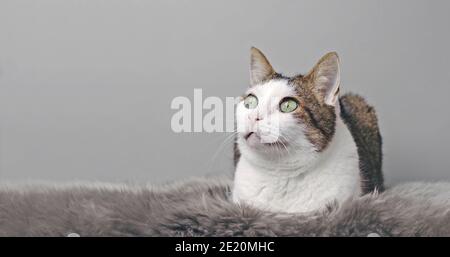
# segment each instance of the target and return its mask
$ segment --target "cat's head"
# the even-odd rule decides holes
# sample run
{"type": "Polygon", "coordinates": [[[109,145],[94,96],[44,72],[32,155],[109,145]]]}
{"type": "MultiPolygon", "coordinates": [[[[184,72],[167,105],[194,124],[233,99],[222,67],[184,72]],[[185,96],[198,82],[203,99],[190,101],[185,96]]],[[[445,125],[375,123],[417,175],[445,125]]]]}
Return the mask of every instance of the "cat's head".
{"type": "Polygon", "coordinates": [[[251,48],[250,87],[237,105],[236,115],[238,134],[238,143],[243,154],[247,153],[265,155],[266,158],[278,158],[283,155],[287,155],[300,152],[304,158],[309,159],[314,158],[328,146],[335,132],[336,116],[338,105],[340,75],[339,70],[339,59],[336,53],[329,53],[322,57],[314,67],[305,75],[297,75],[290,78],[277,73],[262,52],[255,48],[251,48]]]}

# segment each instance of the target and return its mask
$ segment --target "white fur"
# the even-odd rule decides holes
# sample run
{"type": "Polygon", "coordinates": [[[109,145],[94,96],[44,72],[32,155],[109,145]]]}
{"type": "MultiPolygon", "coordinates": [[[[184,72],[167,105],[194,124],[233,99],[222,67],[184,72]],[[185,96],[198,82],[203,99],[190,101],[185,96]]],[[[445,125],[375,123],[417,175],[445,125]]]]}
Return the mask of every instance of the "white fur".
{"type": "Polygon", "coordinates": [[[303,128],[290,113],[283,113],[278,110],[279,102],[284,97],[294,95],[293,88],[283,80],[276,80],[250,88],[248,93],[254,94],[259,100],[258,107],[254,109],[248,109],[244,107],[242,102],[237,106],[236,113],[239,132],[238,141],[241,157],[236,169],[232,197],[235,202],[248,204],[263,209],[276,212],[307,212],[321,210],[334,201],[341,202],[353,197],[359,196],[361,192],[358,156],[356,146],[350,132],[337,114],[335,135],[326,149],[319,153],[306,138],[303,128]],[[264,127],[269,133],[269,138],[276,138],[275,141],[284,139],[288,143],[282,147],[268,146],[264,144],[249,145],[243,136],[250,131],[255,131],[259,134],[259,127],[264,127]],[[258,121],[254,118],[258,115],[264,119],[258,121]],[[279,121],[279,125],[274,125],[272,121],[279,121]]]}

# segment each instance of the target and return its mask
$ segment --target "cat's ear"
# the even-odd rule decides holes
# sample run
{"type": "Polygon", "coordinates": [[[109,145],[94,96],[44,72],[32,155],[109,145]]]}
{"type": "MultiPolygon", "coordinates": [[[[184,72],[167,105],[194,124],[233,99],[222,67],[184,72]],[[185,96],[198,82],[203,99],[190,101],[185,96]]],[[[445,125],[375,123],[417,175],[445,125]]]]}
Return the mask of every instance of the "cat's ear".
{"type": "Polygon", "coordinates": [[[251,48],[250,73],[250,82],[251,86],[253,86],[259,84],[264,81],[270,79],[276,73],[267,59],[262,52],[258,49],[254,47],[251,48]]]}
{"type": "Polygon", "coordinates": [[[339,97],[340,77],[339,58],[336,52],[330,52],[322,57],[310,72],[306,75],[310,80],[313,84],[314,89],[318,95],[324,102],[325,104],[334,106],[336,103],[339,97]]]}

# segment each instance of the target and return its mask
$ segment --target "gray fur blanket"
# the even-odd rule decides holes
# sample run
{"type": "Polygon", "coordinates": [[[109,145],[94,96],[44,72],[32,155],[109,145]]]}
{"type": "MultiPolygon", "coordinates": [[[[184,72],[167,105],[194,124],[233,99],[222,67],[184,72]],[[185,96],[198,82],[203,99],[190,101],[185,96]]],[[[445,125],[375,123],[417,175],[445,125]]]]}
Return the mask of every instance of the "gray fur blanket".
{"type": "Polygon", "coordinates": [[[379,195],[367,195],[359,199],[350,201],[340,206],[330,206],[326,211],[304,215],[294,215],[270,213],[231,203],[228,199],[230,182],[226,179],[210,178],[189,181],[156,187],[139,185],[99,184],[44,185],[40,184],[19,185],[5,184],[0,185],[0,236],[66,236],[73,233],[83,236],[365,236],[375,233],[381,236],[450,236],[450,183],[413,183],[396,186],[379,195]]]}

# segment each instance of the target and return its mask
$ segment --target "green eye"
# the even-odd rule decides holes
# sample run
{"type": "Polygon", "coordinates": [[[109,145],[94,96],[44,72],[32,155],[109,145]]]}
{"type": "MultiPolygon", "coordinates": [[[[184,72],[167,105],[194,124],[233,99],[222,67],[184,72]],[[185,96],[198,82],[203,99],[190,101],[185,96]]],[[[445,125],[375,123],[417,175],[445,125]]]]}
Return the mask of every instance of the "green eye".
{"type": "Polygon", "coordinates": [[[294,111],[296,108],[297,110],[298,105],[297,101],[291,98],[286,98],[288,99],[283,99],[280,104],[280,108],[281,112],[288,113],[294,111]]]}
{"type": "Polygon", "coordinates": [[[252,95],[248,95],[244,100],[244,106],[248,109],[252,109],[256,108],[258,104],[258,100],[256,96],[252,95]]]}

